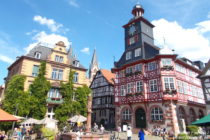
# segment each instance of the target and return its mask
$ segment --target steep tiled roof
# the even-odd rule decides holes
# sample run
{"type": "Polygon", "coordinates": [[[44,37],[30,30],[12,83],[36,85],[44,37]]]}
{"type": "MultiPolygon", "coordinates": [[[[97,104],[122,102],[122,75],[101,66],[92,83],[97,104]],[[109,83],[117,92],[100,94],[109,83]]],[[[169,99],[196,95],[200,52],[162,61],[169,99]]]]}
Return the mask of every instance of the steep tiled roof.
{"type": "Polygon", "coordinates": [[[110,84],[114,84],[114,79],[116,75],[110,71],[105,69],[102,69],[100,70],[102,74],[110,84]]]}
{"type": "Polygon", "coordinates": [[[39,59],[46,60],[47,58],[50,54],[52,49],[48,47],[43,46],[39,44],[36,45],[38,46],[36,46],[32,49],[30,50],[28,54],[26,54],[26,56],[34,58],[35,52],[40,52],[41,54],[41,58],[39,59]]]}
{"type": "MultiPolygon", "coordinates": [[[[47,60],[48,57],[52,51],[52,48],[50,48],[41,44],[37,44],[34,48],[30,50],[28,54],[25,55],[32,58],[34,58],[35,52],[40,52],[41,54],[41,58],[39,59],[43,60],[47,60]]],[[[70,65],[74,66],[73,63],[74,60],[79,61],[74,55],[73,57],[73,52],[71,46],[69,50],[68,51],[68,55],[67,53],[68,58],[70,61],[70,65]]],[[[85,67],[81,64],[79,62],[79,64],[78,68],[85,69],[85,67]]]]}

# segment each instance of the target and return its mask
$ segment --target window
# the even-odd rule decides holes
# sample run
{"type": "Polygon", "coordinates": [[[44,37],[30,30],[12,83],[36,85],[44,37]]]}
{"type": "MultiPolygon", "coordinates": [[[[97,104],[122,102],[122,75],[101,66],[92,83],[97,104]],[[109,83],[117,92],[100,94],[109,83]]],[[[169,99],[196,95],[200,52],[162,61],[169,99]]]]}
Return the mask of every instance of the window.
{"type": "Polygon", "coordinates": [[[39,52],[35,52],[34,56],[35,58],[40,59],[41,57],[41,53],[39,52]]]}
{"type": "Polygon", "coordinates": [[[151,62],[149,63],[148,64],[148,71],[151,71],[156,69],[156,63],[155,62],[151,62]]]}
{"type": "Polygon", "coordinates": [[[73,77],[73,81],[74,83],[78,83],[78,76],[79,74],[78,73],[74,73],[73,77]]]}
{"type": "Polygon", "coordinates": [[[171,77],[164,77],[165,90],[166,89],[171,89],[169,90],[174,89],[174,79],[171,77]]]}
{"type": "Polygon", "coordinates": [[[132,92],[133,86],[132,88],[133,84],[132,83],[128,83],[127,86],[127,93],[132,93],[132,92]]]}
{"type": "Polygon", "coordinates": [[[75,60],[74,62],[73,60],[73,64],[75,67],[79,67],[79,61],[75,60]]]}
{"type": "Polygon", "coordinates": [[[132,52],[127,52],[126,55],[126,60],[132,59],[131,58],[132,52]]]}
{"type": "Polygon", "coordinates": [[[53,69],[51,78],[57,80],[62,80],[63,78],[63,70],[54,68],[53,69]]]}
{"type": "Polygon", "coordinates": [[[49,92],[48,93],[48,97],[51,98],[61,98],[61,93],[60,95],[59,89],[55,88],[51,88],[49,92]]]}
{"type": "Polygon", "coordinates": [[[33,67],[32,74],[33,78],[34,77],[38,76],[39,70],[39,66],[38,65],[34,65],[33,67]]]}
{"type": "Polygon", "coordinates": [[[162,108],[156,107],[152,109],[151,114],[151,120],[154,121],[159,121],[163,120],[163,113],[161,109],[162,108]]]}
{"type": "Polygon", "coordinates": [[[131,37],[129,40],[129,45],[131,45],[135,43],[135,37],[131,37]]]}
{"type": "Polygon", "coordinates": [[[139,49],[135,49],[135,57],[137,57],[141,55],[141,48],[137,48],[139,49]]]}
{"type": "Polygon", "coordinates": [[[182,81],[177,81],[178,89],[179,94],[180,93],[184,93],[185,89],[184,86],[184,82],[182,81]]]}
{"type": "Polygon", "coordinates": [[[176,71],[183,73],[186,73],[186,68],[185,68],[182,66],[178,64],[176,64],[176,71]]]}
{"type": "Polygon", "coordinates": [[[138,64],[136,65],[135,66],[135,71],[142,71],[142,64],[138,64]]]}
{"type": "Polygon", "coordinates": [[[62,63],[63,61],[63,56],[60,56],[56,55],[55,57],[55,61],[58,62],[62,63]]]}
{"type": "Polygon", "coordinates": [[[121,85],[121,96],[125,96],[126,94],[126,90],[125,85],[121,85]]]}
{"type": "Polygon", "coordinates": [[[128,67],[127,69],[126,67],[126,73],[129,74],[127,73],[132,73],[132,67],[128,67]]]}
{"type": "Polygon", "coordinates": [[[142,92],[143,90],[143,82],[141,81],[137,81],[136,84],[136,90],[137,94],[138,92],[142,92]]]}
{"type": "Polygon", "coordinates": [[[150,92],[157,92],[158,91],[157,84],[157,80],[155,78],[154,80],[150,80],[149,83],[150,88],[150,92]]]}
{"type": "Polygon", "coordinates": [[[169,64],[169,66],[172,65],[172,59],[161,59],[163,67],[164,66],[168,66],[169,64]]]}
{"type": "Polygon", "coordinates": [[[131,111],[129,109],[125,109],[122,113],[122,119],[125,120],[131,120],[131,111]]]}

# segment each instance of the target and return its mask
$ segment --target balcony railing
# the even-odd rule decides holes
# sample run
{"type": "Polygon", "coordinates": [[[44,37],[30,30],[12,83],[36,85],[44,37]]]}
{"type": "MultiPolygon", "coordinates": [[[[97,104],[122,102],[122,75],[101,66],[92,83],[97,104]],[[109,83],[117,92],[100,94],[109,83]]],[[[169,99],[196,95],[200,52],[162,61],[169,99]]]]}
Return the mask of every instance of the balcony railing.
{"type": "Polygon", "coordinates": [[[62,104],[63,103],[63,99],[59,98],[47,98],[46,102],[49,104],[62,104]]]}
{"type": "Polygon", "coordinates": [[[174,67],[170,65],[166,65],[162,67],[161,66],[161,70],[166,70],[167,71],[174,70],[174,67]]]}

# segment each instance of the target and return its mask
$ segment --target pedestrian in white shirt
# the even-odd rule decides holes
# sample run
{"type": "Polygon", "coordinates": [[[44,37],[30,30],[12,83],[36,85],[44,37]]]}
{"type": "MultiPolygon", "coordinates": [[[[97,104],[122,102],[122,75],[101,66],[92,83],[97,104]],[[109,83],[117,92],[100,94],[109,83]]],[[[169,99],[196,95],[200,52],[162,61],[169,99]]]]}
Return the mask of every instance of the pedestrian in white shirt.
{"type": "Polygon", "coordinates": [[[132,132],[130,127],[128,127],[127,134],[127,140],[131,140],[132,138],[132,132]]]}

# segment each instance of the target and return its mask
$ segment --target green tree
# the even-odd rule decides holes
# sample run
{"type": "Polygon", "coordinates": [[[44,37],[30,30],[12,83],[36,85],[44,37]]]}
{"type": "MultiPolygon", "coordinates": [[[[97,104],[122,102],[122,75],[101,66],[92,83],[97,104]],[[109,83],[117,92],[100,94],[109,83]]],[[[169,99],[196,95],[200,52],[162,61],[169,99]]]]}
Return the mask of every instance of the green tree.
{"type": "Polygon", "coordinates": [[[29,91],[31,95],[31,107],[34,109],[31,109],[30,114],[30,116],[37,119],[41,119],[45,116],[46,112],[46,108],[47,102],[46,103],[47,96],[48,90],[49,92],[51,85],[50,87],[50,82],[45,78],[46,68],[46,62],[44,61],[42,61],[39,69],[39,73],[38,75],[30,86],[29,89],[29,91]]]}
{"type": "Polygon", "coordinates": [[[24,91],[24,85],[26,77],[22,75],[14,75],[8,83],[5,92],[5,99],[3,101],[3,109],[12,114],[14,114],[16,112],[18,116],[27,116],[29,114],[30,108],[30,98],[29,93],[24,91]],[[17,112],[16,111],[17,108],[17,112]]]}
{"type": "MultiPolygon", "coordinates": [[[[24,90],[24,85],[26,77],[22,75],[14,75],[9,81],[7,84],[5,92],[5,97],[3,101],[3,109],[11,114],[15,114],[19,116],[28,116],[29,112],[31,108],[30,107],[30,96],[27,91],[26,93],[24,90]]],[[[8,131],[12,126],[12,122],[0,122],[0,129],[3,130],[8,131]]]]}
{"type": "Polygon", "coordinates": [[[76,88],[76,90],[73,89],[75,89],[73,83],[73,78],[74,72],[72,71],[70,71],[69,77],[69,81],[66,83],[61,83],[61,87],[60,92],[62,96],[64,101],[63,104],[62,104],[57,107],[55,111],[55,115],[56,119],[58,119],[60,123],[65,123],[70,116],[72,115],[79,114],[86,116],[87,114],[87,100],[89,93],[90,95],[91,90],[86,86],[76,88]],[[73,98],[74,96],[74,100],[73,98]]]}
{"type": "Polygon", "coordinates": [[[60,91],[61,94],[63,99],[63,103],[56,108],[55,111],[55,118],[61,123],[62,123],[66,122],[72,112],[72,104],[73,106],[72,102],[73,102],[72,100],[74,92],[73,79],[74,72],[72,71],[70,71],[69,76],[69,81],[66,83],[61,82],[61,86],[60,91]]]}
{"type": "Polygon", "coordinates": [[[76,101],[74,106],[76,109],[75,113],[78,114],[85,116],[87,116],[87,104],[88,96],[90,95],[91,91],[91,89],[85,85],[81,87],[78,87],[75,92],[76,94],[75,93],[76,97],[76,101]]]}

